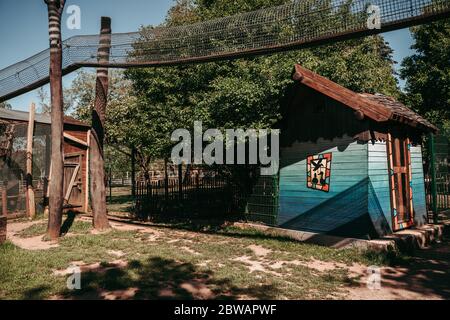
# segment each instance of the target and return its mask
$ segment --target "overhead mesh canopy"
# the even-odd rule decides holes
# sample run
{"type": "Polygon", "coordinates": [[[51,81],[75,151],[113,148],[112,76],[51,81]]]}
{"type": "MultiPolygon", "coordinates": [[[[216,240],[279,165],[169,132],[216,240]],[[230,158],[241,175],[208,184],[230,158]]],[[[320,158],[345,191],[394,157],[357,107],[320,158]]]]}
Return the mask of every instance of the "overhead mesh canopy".
{"type": "MultiPolygon", "coordinates": [[[[101,66],[121,68],[141,66],[160,66],[209,61],[261,54],[297,48],[328,41],[377,33],[405,27],[446,16],[450,13],[450,0],[296,0],[284,5],[185,26],[175,27],[146,28],[140,32],[117,34],[111,36],[111,54],[109,63],[101,66]],[[382,29],[369,29],[367,21],[369,17],[368,8],[371,4],[379,7],[381,17],[382,29]]],[[[0,102],[36,88],[48,82],[49,70],[49,50],[45,50],[25,60],[0,71],[0,102]]],[[[99,44],[99,35],[76,36],[63,41],[63,75],[82,67],[96,67],[100,65],[97,59],[97,52],[99,44]]]]}

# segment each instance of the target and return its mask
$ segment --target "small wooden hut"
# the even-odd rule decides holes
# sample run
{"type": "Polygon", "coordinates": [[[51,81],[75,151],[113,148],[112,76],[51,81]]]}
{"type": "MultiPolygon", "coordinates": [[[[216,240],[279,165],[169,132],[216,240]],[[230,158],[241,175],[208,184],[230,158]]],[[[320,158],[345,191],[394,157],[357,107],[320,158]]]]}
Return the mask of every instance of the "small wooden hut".
{"type": "Polygon", "coordinates": [[[285,228],[307,230],[338,235],[373,238],[411,227],[421,225],[427,222],[421,142],[423,133],[437,131],[436,127],[395,99],[379,94],[358,94],[297,65],[294,72],[295,87],[293,95],[287,108],[282,137],[278,224],[285,228]]]}
{"type": "MultiPolygon", "coordinates": [[[[278,189],[277,209],[272,220],[274,224],[282,228],[358,238],[375,238],[398,231],[427,223],[427,213],[422,153],[422,138],[424,133],[438,131],[435,126],[393,98],[378,94],[360,94],[343,87],[297,64],[293,77],[295,81],[289,101],[285,107],[281,131],[280,170],[278,178],[278,189]]],[[[259,219],[257,211],[252,217],[259,219]]]]}
{"type": "MultiPolygon", "coordinates": [[[[2,196],[2,204],[2,214],[17,215],[24,214],[26,209],[25,196],[27,146],[27,133],[29,118],[29,113],[15,110],[0,109],[0,138],[2,146],[8,146],[0,160],[2,196]]],[[[81,211],[88,211],[88,171],[89,165],[88,153],[89,143],[88,139],[90,126],[71,117],[65,116],[64,121],[65,187],[64,185],[65,207],[81,211]]],[[[51,177],[51,169],[50,116],[45,114],[36,114],[34,123],[32,155],[32,185],[35,196],[36,207],[38,211],[43,211],[46,205],[48,181],[51,177]]]]}

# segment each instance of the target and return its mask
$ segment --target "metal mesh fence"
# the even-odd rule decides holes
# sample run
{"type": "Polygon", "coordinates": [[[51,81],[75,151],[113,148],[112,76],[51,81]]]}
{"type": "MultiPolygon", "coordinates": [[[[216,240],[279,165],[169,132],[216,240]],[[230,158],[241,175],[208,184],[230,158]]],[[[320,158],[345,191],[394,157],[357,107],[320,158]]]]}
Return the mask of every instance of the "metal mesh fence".
{"type": "MultiPolygon", "coordinates": [[[[111,38],[111,55],[109,64],[99,64],[97,58],[99,35],[76,36],[63,41],[63,75],[82,67],[95,67],[99,65],[122,68],[137,66],[157,66],[209,61],[281,51],[341,38],[381,32],[416,24],[424,21],[447,16],[450,11],[450,0],[295,0],[284,5],[185,26],[173,27],[143,28],[140,32],[113,34],[111,38]],[[367,22],[369,15],[367,10],[370,5],[379,6],[382,29],[369,30],[367,22]]],[[[45,50],[33,56],[0,71],[0,101],[13,97],[38,87],[48,82],[49,68],[49,50],[45,50]]]]}
{"type": "MultiPolygon", "coordinates": [[[[2,121],[0,124],[0,145],[3,147],[9,144],[8,151],[2,152],[0,159],[0,191],[2,203],[5,202],[7,212],[3,212],[3,205],[1,209],[2,214],[14,215],[15,214],[24,214],[26,209],[26,200],[25,196],[26,184],[27,136],[28,122],[12,122],[2,121]],[[12,135],[6,134],[11,131],[12,135]],[[11,140],[10,143],[5,140],[11,140]]],[[[46,124],[36,123],[34,129],[33,142],[32,183],[34,191],[36,208],[38,213],[43,212],[44,206],[44,201],[47,185],[50,167],[50,125],[46,124]]]]}

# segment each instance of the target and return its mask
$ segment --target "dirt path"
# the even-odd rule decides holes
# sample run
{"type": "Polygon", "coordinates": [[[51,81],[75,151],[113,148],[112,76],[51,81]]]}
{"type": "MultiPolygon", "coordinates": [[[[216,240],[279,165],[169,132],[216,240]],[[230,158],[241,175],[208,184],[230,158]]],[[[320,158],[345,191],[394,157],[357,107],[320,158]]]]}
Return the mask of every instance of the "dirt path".
{"type": "Polygon", "coordinates": [[[7,228],[7,239],[17,246],[23,249],[30,250],[44,250],[56,247],[59,245],[56,242],[44,241],[44,236],[42,235],[34,237],[22,238],[18,236],[20,232],[32,226],[43,222],[41,221],[30,221],[28,222],[16,222],[8,223],[7,228]]]}
{"type": "Polygon", "coordinates": [[[382,281],[380,290],[371,290],[367,288],[366,281],[367,278],[361,278],[360,283],[360,287],[350,289],[347,299],[366,300],[404,300],[408,299],[431,300],[450,299],[450,241],[447,239],[441,243],[435,245],[429,249],[417,251],[415,255],[407,265],[385,268],[381,270],[382,281]]]}
{"type": "MultiPolygon", "coordinates": [[[[342,287],[344,294],[338,299],[369,300],[396,300],[401,299],[424,300],[450,299],[450,238],[426,250],[419,251],[409,260],[408,264],[381,268],[381,287],[378,291],[367,288],[368,266],[356,264],[349,266],[341,263],[320,261],[315,259],[305,260],[284,261],[272,259],[268,257],[272,250],[256,244],[247,247],[255,254],[251,256],[244,256],[232,259],[237,263],[241,263],[248,267],[250,273],[259,271],[279,277],[284,277],[283,268],[293,268],[297,265],[307,267],[316,271],[320,274],[339,269],[346,269],[351,280],[348,286],[342,287]]],[[[12,222],[8,224],[7,238],[16,245],[27,250],[46,250],[59,245],[55,242],[44,241],[42,236],[27,238],[22,238],[17,235],[23,230],[42,221],[33,222],[12,222]]],[[[110,222],[113,228],[122,231],[137,231],[141,233],[149,234],[149,241],[154,241],[163,238],[169,242],[180,242],[183,238],[199,237],[196,232],[172,230],[167,232],[147,226],[127,224],[118,222],[110,222]]],[[[203,297],[208,296],[205,292],[210,289],[204,285],[200,287],[196,284],[187,288],[188,291],[195,291],[197,295],[203,297]]],[[[186,240],[179,248],[189,254],[197,255],[199,254],[188,246],[186,240]]],[[[117,259],[127,255],[124,251],[110,251],[117,259]]],[[[134,291],[124,293],[132,296],[134,291]]],[[[91,221],[83,218],[79,220],[91,221]]]]}

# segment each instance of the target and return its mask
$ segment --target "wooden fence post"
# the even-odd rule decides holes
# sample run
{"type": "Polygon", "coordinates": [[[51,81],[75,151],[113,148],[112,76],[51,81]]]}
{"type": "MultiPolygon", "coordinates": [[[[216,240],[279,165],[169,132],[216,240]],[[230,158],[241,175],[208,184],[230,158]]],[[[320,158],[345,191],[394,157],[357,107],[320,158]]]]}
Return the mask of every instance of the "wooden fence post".
{"type": "Polygon", "coordinates": [[[33,185],[33,175],[32,171],[33,153],[33,136],[34,132],[35,110],[35,103],[31,103],[29,111],[29,117],[27,135],[27,140],[26,163],[26,200],[27,216],[31,219],[35,219],[35,197],[33,185]]]}
{"type": "Polygon", "coordinates": [[[0,216],[0,244],[6,241],[7,229],[7,217],[5,216],[0,216]]]}

